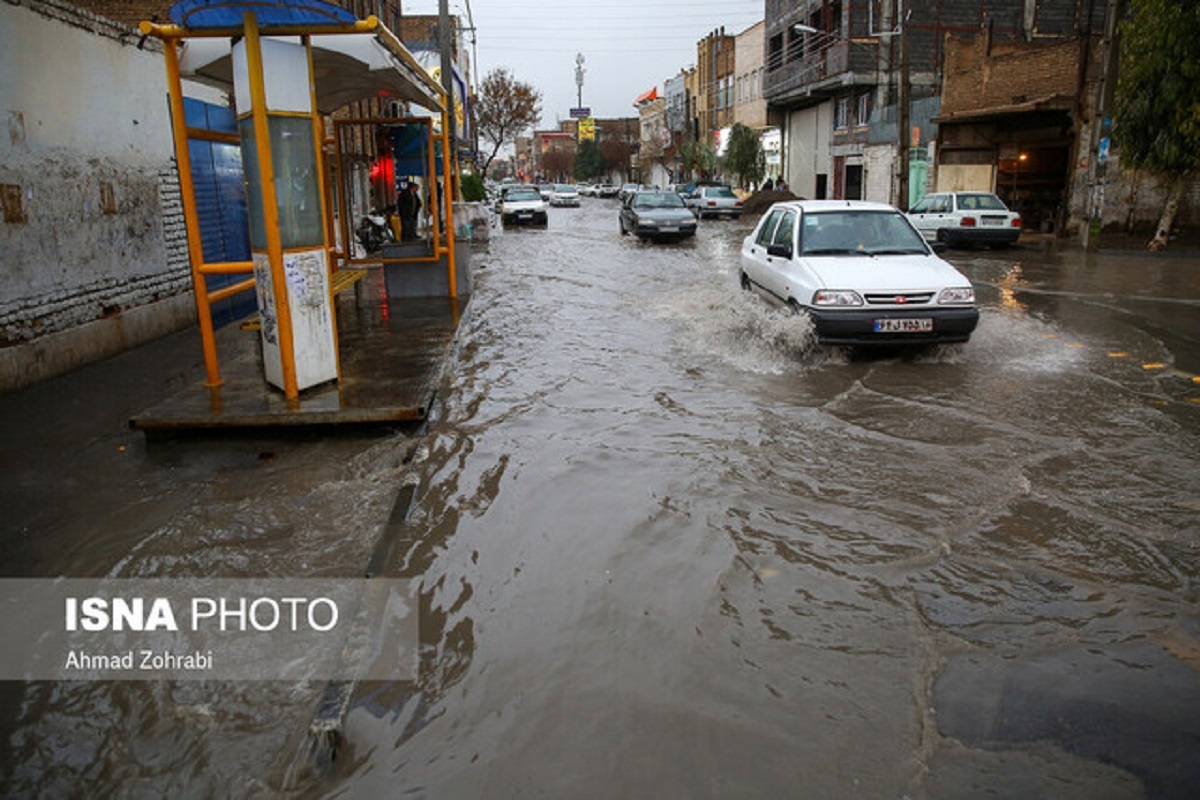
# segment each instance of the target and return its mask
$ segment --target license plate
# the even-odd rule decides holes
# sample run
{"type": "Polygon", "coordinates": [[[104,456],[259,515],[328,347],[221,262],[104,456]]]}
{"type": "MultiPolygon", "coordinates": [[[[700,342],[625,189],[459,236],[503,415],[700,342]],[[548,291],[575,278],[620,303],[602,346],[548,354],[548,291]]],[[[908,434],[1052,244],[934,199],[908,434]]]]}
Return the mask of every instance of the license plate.
{"type": "Polygon", "coordinates": [[[532,213],[530,212],[518,213],[518,218],[523,219],[532,219],[532,213]]]}
{"type": "Polygon", "coordinates": [[[931,332],[933,328],[933,322],[931,318],[913,318],[893,319],[879,319],[874,322],[874,332],[879,333],[910,333],[931,332]]]}
{"type": "Polygon", "coordinates": [[[1003,224],[1003,219],[986,218],[982,218],[982,225],[987,226],[999,226],[1003,224]]]}
{"type": "Polygon", "coordinates": [[[679,228],[676,226],[664,226],[660,227],[660,231],[664,233],[671,233],[678,232],[679,228]]]}

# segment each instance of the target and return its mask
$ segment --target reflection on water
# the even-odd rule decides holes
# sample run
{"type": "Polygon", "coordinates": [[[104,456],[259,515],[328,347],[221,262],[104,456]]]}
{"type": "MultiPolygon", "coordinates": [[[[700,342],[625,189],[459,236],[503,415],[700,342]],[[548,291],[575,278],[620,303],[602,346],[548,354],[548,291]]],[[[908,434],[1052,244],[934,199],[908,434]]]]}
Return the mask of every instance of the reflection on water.
{"type": "MultiPolygon", "coordinates": [[[[815,348],[805,324],[736,288],[736,252],[753,222],[703,222],[695,242],[660,247],[617,235],[616,204],[586,200],[583,209],[554,209],[548,230],[499,232],[477,262],[477,292],[431,426],[420,441],[422,482],[408,539],[389,569],[421,582],[421,677],[413,684],[359,685],[343,725],[343,747],[329,775],[304,774],[296,794],[319,796],[962,796],[992,791],[1011,796],[1188,796],[1200,790],[1194,758],[1200,704],[1196,447],[1198,411],[1161,390],[1161,380],[1108,353],[1178,363],[1196,355],[1143,322],[1116,311],[1125,283],[1094,262],[1078,268],[1057,254],[954,254],[985,302],[979,331],[968,345],[905,353],[868,354],[815,348]]],[[[29,686],[12,704],[10,785],[27,794],[85,785],[99,793],[170,787],[185,795],[272,794],[297,749],[321,687],[29,686]]],[[[284,452],[273,464],[210,477],[204,504],[187,502],[122,554],[121,573],[152,574],[218,559],[246,572],[328,564],[331,575],[364,560],[402,472],[405,443],[388,441],[284,452]]],[[[1150,293],[1175,291],[1166,274],[1150,293]]]]}

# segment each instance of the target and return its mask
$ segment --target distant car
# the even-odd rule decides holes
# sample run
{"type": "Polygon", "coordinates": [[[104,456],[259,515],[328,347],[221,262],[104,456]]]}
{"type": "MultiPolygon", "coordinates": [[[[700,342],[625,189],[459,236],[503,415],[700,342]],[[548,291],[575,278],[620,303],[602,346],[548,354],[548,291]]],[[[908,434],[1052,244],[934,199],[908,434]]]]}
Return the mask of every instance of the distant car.
{"type": "Polygon", "coordinates": [[[733,192],[730,188],[722,186],[703,186],[697,188],[687,198],[687,205],[700,217],[712,216],[716,217],[725,216],[735,218],[741,216],[743,203],[733,192]]]}
{"type": "Polygon", "coordinates": [[[616,185],[609,183],[601,183],[596,185],[596,196],[603,198],[608,198],[617,197],[619,193],[619,189],[616,185]]]}
{"type": "Polygon", "coordinates": [[[964,192],[933,193],[924,197],[908,211],[908,218],[927,240],[944,242],[951,246],[978,244],[1005,246],[1015,243],[1019,238],[1021,231],[1020,213],[1010,211],[995,194],[984,192],[964,192]]]}
{"type": "Polygon", "coordinates": [[[580,204],[579,193],[575,186],[564,184],[555,184],[552,190],[549,201],[551,206],[563,206],[578,207],[580,204]]]}
{"type": "Polygon", "coordinates": [[[505,193],[501,201],[499,210],[502,225],[523,224],[546,225],[548,220],[547,204],[536,188],[523,186],[511,189],[505,193]]]}
{"type": "Polygon", "coordinates": [[[694,183],[676,183],[669,186],[669,190],[677,193],[686,198],[687,196],[692,194],[695,191],[696,187],[694,183]]]}
{"type": "Polygon", "coordinates": [[[578,194],[581,196],[595,196],[595,184],[589,183],[582,183],[577,185],[578,194]]]}
{"type": "Polygon", "coordinates": [[[642,239],[676,239],[694,236],[697,228],[696,218],[686,207],[681,197],[677,193],[660,191],[637,191],[623,201],[619,214],[619,225],[622,236],[632,233],[642,239]]]}
{"type": "Polygon", "coordinates": [[[621,185],[618,194],[619,199],[624,202],[634,193],[641,189],[640,184],[634,183],[626,183],[621,185]]]}
{"type": "Polygon", "coordinates": [[[936,254],[944,245],[929,245],[904,215],[890,205],[858,201],[822,201],[777,202],[765,213],[741,247],[740,283],[743,289],[755,291],[811,319],[819,343],[835,345],[896,345],[967,342],[980,317],[971,282],[936,254]]]}

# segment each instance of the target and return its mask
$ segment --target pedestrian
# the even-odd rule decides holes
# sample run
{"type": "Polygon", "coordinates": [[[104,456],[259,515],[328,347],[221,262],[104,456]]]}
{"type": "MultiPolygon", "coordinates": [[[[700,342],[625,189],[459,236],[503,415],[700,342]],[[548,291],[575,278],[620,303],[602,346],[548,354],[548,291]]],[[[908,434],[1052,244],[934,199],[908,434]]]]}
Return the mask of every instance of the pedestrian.
{"type": "Polygon", "coordinates": [[[762,191],[768,192],[774,190],[774,182],[769,176],[762,186],[762,191]]]}
{"type": "Polygon", "coordinates": [[[402,232],[401,241],[414,241],[417,237],[417,220],[421,205],[418,184],[414,181],[406,184],[398,199],[398,206],[402,232]]]}
{"type": "Polygon", "coordinates": [[[778,191],[785,192],[790,191],[787,182],[781,177],[776,184],[776,190],[778,191]]]}

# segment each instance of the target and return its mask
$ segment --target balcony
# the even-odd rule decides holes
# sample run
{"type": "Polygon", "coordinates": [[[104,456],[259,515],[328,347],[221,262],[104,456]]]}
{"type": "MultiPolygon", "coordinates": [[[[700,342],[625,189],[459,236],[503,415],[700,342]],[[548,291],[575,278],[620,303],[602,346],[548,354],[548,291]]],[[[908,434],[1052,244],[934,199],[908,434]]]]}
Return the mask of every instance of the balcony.
{"type": "Polygon", "coordinates": [[[876,53],[878,45],[874,42],[849,41],[844,39],[832,39],[809,49],[791,48],[795,52],[785,55],[781,64],[773,69],[769,66],[764,80],[763,95],[770,104],[780,106],[803,106],[817,103],[838,93],[848,86],[863,85],[874,86],[877,79],[876,53]]]}

